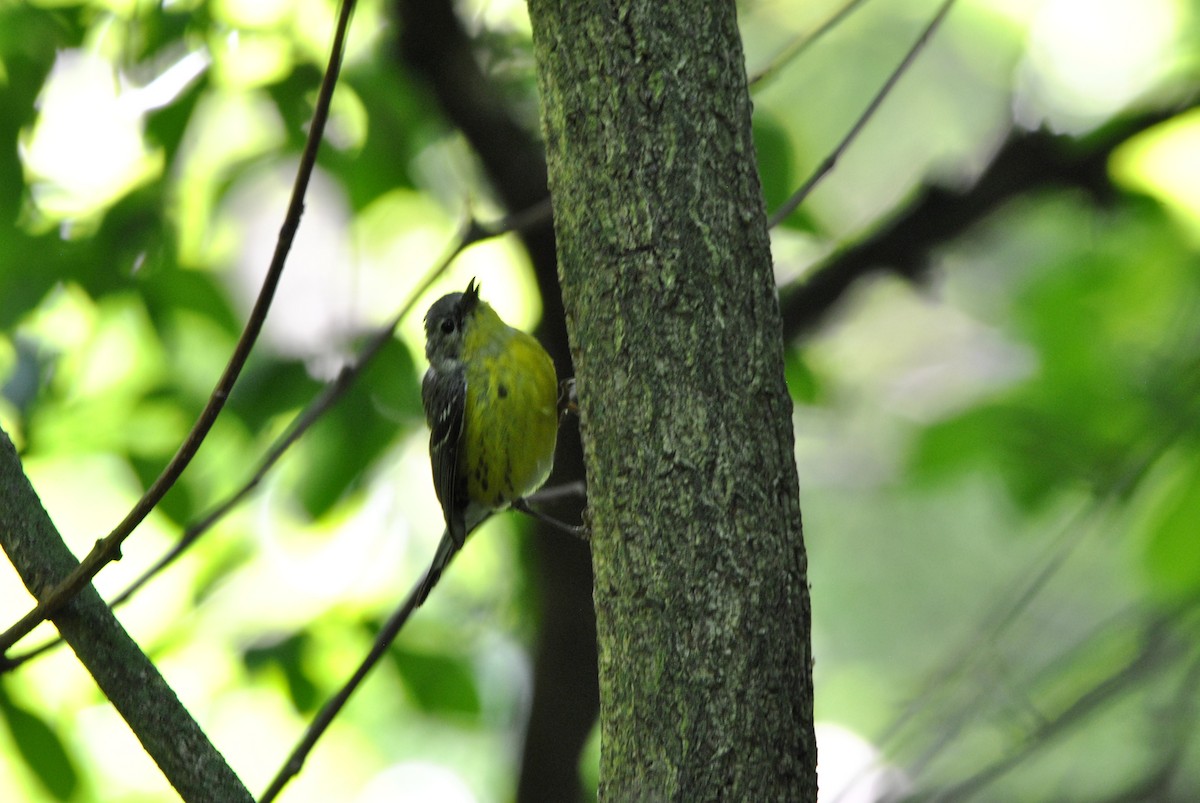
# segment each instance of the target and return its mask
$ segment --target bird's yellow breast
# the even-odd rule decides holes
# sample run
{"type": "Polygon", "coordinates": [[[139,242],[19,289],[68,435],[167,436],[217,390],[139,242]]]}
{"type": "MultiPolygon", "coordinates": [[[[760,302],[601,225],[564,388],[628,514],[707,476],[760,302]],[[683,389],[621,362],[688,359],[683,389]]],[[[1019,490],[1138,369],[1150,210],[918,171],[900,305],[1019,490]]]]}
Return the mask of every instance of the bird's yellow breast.
{"type": "Polygon", "coordinates": [[[538,342],[529,335],[501,324],[507,330],[502,337],[491,337],[467,363],[467,393],[460,470],[467,479],[469,500],[490,508],[502,508],[534,491],[544,483],[552,468],[557,432],[557,379],[552,361],[538,342]]]}

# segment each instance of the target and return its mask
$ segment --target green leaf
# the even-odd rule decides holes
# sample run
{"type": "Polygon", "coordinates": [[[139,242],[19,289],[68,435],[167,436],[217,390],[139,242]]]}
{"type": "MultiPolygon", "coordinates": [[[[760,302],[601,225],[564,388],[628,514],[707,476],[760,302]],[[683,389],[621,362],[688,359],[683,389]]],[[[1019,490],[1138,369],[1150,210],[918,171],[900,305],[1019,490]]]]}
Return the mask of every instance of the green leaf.
{"type": "Polygon", "coordinates": [[[796,349],[788,349],[785,355],[785,380],[791,397],[794,401],[806,404],[814,404],[818,401],[820,394],[820,387],[818,378],[804,358],[802,353],[796,349]]]}
{"type": "Polygon", "coordinates": [[[345,395],[307,435],[303,445],[305,463],[309,468],[297,486],[297,492],[310,515],[318,517],[327,511],[350,490],[356,488],[364,472],[392,441],[401,423],[415,424],[421,420],[417,376],[411,356],[403,344],[393,339],[376,356],[365,373],[345,395]]]}
{"type": "MultiPolygon", "coordinates": [[[[243,316],[233,310],[226,290],[213,273],[182,269],[172,264],[164,267],[145,279],[139,287],[152,317],[158,326],[167,326],[169,321],[181,311],[194,313],[204,318],[231,336],[227,351],[232,351],[234,339],[239,335],[244,325],[243,316]]],[[[222,363],[227,354],[223,353],[222,363]]]]}
{"type": "Polygon", "coordinates": [[[343,80],[354,89],[363,105],[369,110],[367,138],[358,154],[344,154],[334,149],[322,149],[321,159],[337,169],[353,208],[360,211],[382,195],[400,188],[415,188],[416,183],[410,171],[422,150],[437,140],[444,122],[426,100],[424,95],[403,79],[401,72],[394,69],[368,69],[367,65],[356,65],[343,72],[343,80]]]}
{"type": "Polygon", "coordinates": [[[302,408],[320,392],[321,384],[311,377],[302,362],[279,360],[256,355],[251,360],[230,397],[228,411],[237,416],[250,431],[261,431],[276,416],[287,411],[302,408]]]}
{"type": "Polygon", "coordinates": [[[471,665],[467,661],[447,654],[409,651],[400,647],[394,647],[389,653],[419,708],[426,713],[477,716],[480,711],[479,695],[471,665]]]}
{"type": "Polygon", "coordinates": [[[1073,433],[1070,426],[1058,426],[1041,412],[1016,403],[993,405],[970,410],[955,418],[929,427],[920,437],[912,454],[910,467],[918,481],[930,482],[949,481],[956,475],[983,468],[998,473],[1015,499],[1026,509],[1036,509],[1045,502],[1065,483],[1074,482],[1088,452],[1082,444],[1072,442],[1073,433]]]}
{"type": "Polygon", "coordinates": [[[768,209],[775,209],[783,203],[795,189],[792,185],[794,164],[790,142],[786,128],[776,119],[766,112],[753,115],[752,132],[757,154],[764,196],[768,209]]]}
{"type": "Polygon", "coordinates": [[[243,655],[243,663],[250,672],[261,671],[269,667],[274,667],[280,671],[285,681],[290,698],[297,711],[306,712],[314,710],[319,702],[317,686],[305,670],[304,656],[312,640],[307,632],[301,631],[285,639],[266,646],[251,647],[243,655]]]}
{"type": "MultiPolygon", "coordinates": [[[[802,179],[795,176],[795,160],[793,156],[793,146],[786,127],[779,121],[760,109],[753,117],[752,128],[764,198],[769,215],[778,208],[798,189],[802,179]]],[[[795,211],[782,221],[782,225],[790,229],[810,232],[816,230],[811,218],[802,207],[795,211]]]]}
{"type": "Polygon", "coordinates": [[[56,800],[69,800],[75,793],[79,784],[77,769],[63,742],[49,724],[35,713],[23,708],[10,699],[0,685],[0,714],[4,718],[18,750],[26,764],[49,794],[56,800]]]}
{"type": "MultiPolygon", "coordinates": [[[[1160,210],[1137,207],[1106,217],[1086,241],[1067,240],[1053,248],[1037,240],[1043,260],[1019,279],[1011,311],[1002,319],[1015,338],[1035,354],[1036,373],[987,403],[930,427],[920,436],[913,463],[920,479],[945,478],[952,473],[982,470],[1001,475],[1017,502],[1033,510],[1065,490],[1082,490],[1102,495],[1119,488],[1143,458],[1146,445],[1169,440],[1192,419],[1195,405],[1195,355],[1200,331],[1192,308],[1199,288],[1195,266],[1163,249],[1178,239],[1160,210]]],[[[1051,205],[1040,210],[1043,225],[1055,224],[1064,238],[1079,227],[1075,218],[1051,205]]]]}
{"type": "Polygon", "coordinates": [[[1153,580],[1152,590],[1155,595],[1168,601],[1179,601],[1195,598],[1200,592],[1200,459],[1193,453],[1189,464],[1175,468],[1162,482],[1161,495],[1149,515],[1146,529],[1148,538],[1143,556],[1144,564],[1153,580]]]}

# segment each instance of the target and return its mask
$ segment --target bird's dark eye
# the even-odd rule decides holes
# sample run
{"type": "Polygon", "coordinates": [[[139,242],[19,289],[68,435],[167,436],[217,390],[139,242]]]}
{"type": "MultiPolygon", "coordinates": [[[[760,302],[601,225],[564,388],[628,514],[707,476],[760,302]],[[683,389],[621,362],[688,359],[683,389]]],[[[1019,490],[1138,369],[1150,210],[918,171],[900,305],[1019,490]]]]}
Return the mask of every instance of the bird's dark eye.
{"type": "Polygon", "coordinates": [[[451,318],[445,318],[441,321],[440,326],[441,332],[446,335],[450,335],[455,331],[456,327],[455,321],[451,318]]]}

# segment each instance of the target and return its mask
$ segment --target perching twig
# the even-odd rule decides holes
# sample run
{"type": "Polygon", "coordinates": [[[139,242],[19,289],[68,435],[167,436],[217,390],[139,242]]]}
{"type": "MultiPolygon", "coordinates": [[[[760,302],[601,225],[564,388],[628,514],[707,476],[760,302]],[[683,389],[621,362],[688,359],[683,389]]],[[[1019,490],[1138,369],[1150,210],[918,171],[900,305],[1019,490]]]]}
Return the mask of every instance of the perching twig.
{"type": "MultiPolygon", "coordinates": [[[[370,671],[386,653],[389,647],[419,604],[421,589],[427,590],[436,584],[438,578],[427,572],[387,621],[377,635],[372,647],[354,673],[336,694],[325,704],[306,730],[302,737],[257,803],[269,803],[277,797],[288,781],[299,773],[306,759],[320,738],[370,671]]],[[[447,564],[453,557],[452,552],[446,559],[447,564]]]]}
{"type": "Polygon", "coordinates": [[[586,541],[590,540],[590,531],[586,525],[572,525],[562,521],[532,507],[527,499],[519,499],[512,502],[511,508],[527,515],[541,523],[580,540],[586,541]]]}
{"type": "Polygon", "coordinates": [[[576,499],[586,498],[586,485],[581,479],[556,485],[544,487],[525,497],[523,501],[532,504],[540,504],[553,503],[568,499],[576,499]]]}
{"type": "Polygon", "coordinates": [[[834,149],[821,163],[814,172],[786,202],[769,217],[768,225],[772,229],[789,216],[807,197],[819,181],[832,170],[843,153],[856,138],[890,93],[901,76],[905,73],[952,7],[954,0],[945,0],[942,5],[900,63],[893,71],[852,127],[834,149]]]}
{"type": "MultiPolygon", "coordinates": [[[[420,607],[440,579],[446,567],[459,550],[452,545],[448,551],[444,548],[449,539],[444,536],[431,565],[377,634],[370,650],[352,675],[333,697],[323,706],[259,800],[259,803],[269,803],[275,799],[288,781],[300,772],[306,759],[320,738],[372,669],[383,656],[416,609],[420,607]]],[[[583,491],[581,483],[569,483],[561,488],[549,489],[549,495],[576,494],[583,491]]],[[[586,527],[577,528],[549,519],[550,522],[576,536],[586,538],[586,527]]],[[[511,507],[543,519],[542,514],[533,512],[522,500],[517,500],[511,507]]]]}
{"type": "Polygon", "coordinates": [[[289,204],[270,266],[246,325],[225,369],[202,412],[172,459],[122,521],[105,537],[98,542],[75,570],[62,582],[39,597],[38,605],[0,636],[0,652],[5,652],[85,587],[105,565],[120,558],[121,545],[172,487],[195,455],[223,407],[260,333],[284,267],[302,215],[305,194],[315,163],[339,71],[354,0],[343,0],[328,64],[317,99],[309,132],[289,204]]]}

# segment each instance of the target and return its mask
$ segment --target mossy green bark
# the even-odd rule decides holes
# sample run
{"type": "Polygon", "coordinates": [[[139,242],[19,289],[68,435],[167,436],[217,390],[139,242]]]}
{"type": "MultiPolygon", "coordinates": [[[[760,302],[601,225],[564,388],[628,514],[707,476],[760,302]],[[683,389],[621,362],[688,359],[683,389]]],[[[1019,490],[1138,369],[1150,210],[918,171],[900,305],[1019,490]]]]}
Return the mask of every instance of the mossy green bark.
{"type": "Polygon", "coordinates": [[[750,102],[733,2],[530,0],[563,292],[577,378],[588,475],[600,660],[602,742],[601,796],[609,800],[814,800],[816,788],[812,704],[809,603],[789,399],[784,381],[783,344],[762,198],[750,130],[750,102]]]}
{"type": "MultiPolygon", "coordinates": [[[[187,803],[232,803],[252,801],[252,797],[147,657],[125,631],[90,583],[51,618],[56,628],[180,796],[187,803]]],[[[16,450],[7,435],[0,430],[0,544],[31,593],[43,594],[66,577],[79,564],[62,540],[22,470],[16,450]]],[[[36,665],[24,671],[37,671],[36,665]]]]}

